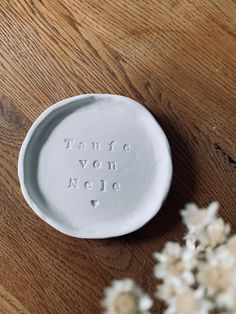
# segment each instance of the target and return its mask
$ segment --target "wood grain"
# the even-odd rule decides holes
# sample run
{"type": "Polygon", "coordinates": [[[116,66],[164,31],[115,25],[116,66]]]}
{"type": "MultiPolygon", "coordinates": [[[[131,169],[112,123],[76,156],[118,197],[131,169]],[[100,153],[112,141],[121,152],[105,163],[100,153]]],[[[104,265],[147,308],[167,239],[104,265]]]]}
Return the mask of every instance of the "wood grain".
{"type": "Polygon", "coordinates": [[[17,313],[26,314],[30,314],[19,302],[17,299],[10,294],[1,286],[0,287],[0,313],[13,314],[19,314],[17,313]]]}
{"type": "MultiPolygon", "coordinates": [[[[221,202],[221,213],[224,219],[230,222],[236,232],[235,193],[236,189],[236,2],[232,0],[140,0],[78,0],[1,0],[0,11],[0,202],[0,313],[30,313],[35,314],[56,313],[100,313],[99,301],[104,288],[114,278],[132,277],[150,293],[155,291],[156,283],[152,276],[153,261],[152,252],[161,249],[166,241],[181,241],[184,230],[179,217],[179,211],[187,201],[194,201],[203,206],[216,199],[221,202]],[[83,93],[110,93],[126,95],[144,104],[154,115],[165,131],[170,141],[174,164],[174,178],[170,193],[160,213],[142,229],[124,237],[98,241],[76,239],[62,235],[41,221],[26,204],[19,189],[17,174],[17,161],[19,149],[28,129],[36,117],[50,105],[63,98],[83,93]]],[[[163,306],[157,300],[152,313],[163,313],[163,306]]]]}

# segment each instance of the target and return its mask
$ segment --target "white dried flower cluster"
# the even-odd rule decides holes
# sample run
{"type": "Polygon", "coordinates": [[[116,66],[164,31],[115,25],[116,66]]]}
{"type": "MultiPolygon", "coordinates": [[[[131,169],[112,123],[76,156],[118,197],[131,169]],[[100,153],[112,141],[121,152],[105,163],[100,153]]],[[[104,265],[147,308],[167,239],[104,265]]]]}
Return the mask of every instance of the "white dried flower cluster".
{"type": "Polygon", "coordinates": [[[101,303],[104,310],[103,314],[150,314],[149,310],[152,306],[153,302],[149,296],[145,293],[135,284],[133,280],[129,279],[122,280],[113,280],[111,287],[107,287],[105,290],[105,294],[104,298],[101,303]]]}
{"type": "Polygon", "coordinates": [[[225,242],[229,234],[230,230],[230,226],[224,223],[222,219],[217,217],[219,206],[218,202],[212,202],[208,208],[199,209],[195,204],[187,204],[184,210],[181,211],[182,216],[184,224],[187,226],[188,230],[185,239],[192,243],[195,247],[198,242],[197,249],[200,250],[206,249],[208,248],[212,249],[225,242]]]}
{"type": "Polygon", "coordinates": [[[236,313],[236,236],[230,237],[230,226],[221,219],[217,217],[219,206],[218,202],[213,202],[206,208],[200,209],[194,204],[187,204],[184,210],[181,211],[183,221],[188,230],[185,239],[185,245],[181,246],[177,243],[167,243],[165,247],[161,253],[155,253],[154,255],[158,262],[154,270],[154,274],[158,279],[162,279],[162,283],[158,288],[157,295],[168,305],[165,314],[205,314],[212,313],[231,314],[236,313]]]}
{"type": "MultiPolygon", "coordinates": [[[[230,226],[221,219],[217,217],[219,206],[218,202],[213,202],[206,208],[199,209],[195,204],[187,204],[181,212],[183,222],[187,228],[187,232],[185,236],[185,244],[181,246],[179,243],[167,242],[161,253],[153,253],[157,263],[154,269],[154,276],[163,282],[158,287],[156,296],[166,303],[167,307],[164,314],[236,314],[236,236],[230,236],[230,226]]],[[[152,305],[152,301],[149,296],[142,291],[130,278],[125,280],[113,281],[112,286],[105,289],[105,296],[102,302],[105,314],[148,314],[152,305]]]]}

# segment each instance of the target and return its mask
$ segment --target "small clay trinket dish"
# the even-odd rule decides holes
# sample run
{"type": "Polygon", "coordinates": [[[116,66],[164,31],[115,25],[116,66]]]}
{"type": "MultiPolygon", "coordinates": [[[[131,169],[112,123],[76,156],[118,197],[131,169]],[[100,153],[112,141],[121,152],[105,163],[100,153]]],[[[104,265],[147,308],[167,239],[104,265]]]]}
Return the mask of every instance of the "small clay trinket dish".
{"type": "Polygon", "coordinates": [[[22,192],[25,199],[34,212],[46,222],[58,230],[68,235],[81,238],[105,238],[123,235],[131,232],[139,228],[149,221],[159,210],[166,196],[170,186],[172,175],[172,165],[169,144],[163,131],[151,114],[140,104],[126,97],[106,94],[87,94],[66,99],[50,107],[39,116],[30,129],[21,147],[18,164],[18,173],[22,192]]]}

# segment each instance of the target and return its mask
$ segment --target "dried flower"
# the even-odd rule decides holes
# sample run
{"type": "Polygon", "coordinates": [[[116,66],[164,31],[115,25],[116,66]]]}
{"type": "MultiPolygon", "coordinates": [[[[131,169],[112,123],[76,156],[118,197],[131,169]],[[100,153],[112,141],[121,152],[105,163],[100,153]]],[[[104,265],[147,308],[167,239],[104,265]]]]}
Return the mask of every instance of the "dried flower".
{"type": "Polygon", "coordinates": [[[213,307],[212,303],[204,297],[204,289],[200,288],[194,290],[189,287],[184,287],[184,286],[176,293],[175,297],[171,298],[167,301],[168,307],[164,314],[208,314],[209,312],[213,307]]]}
{"type": "Polygon", "coordinates": [[[218,202],[213,202],[206,208],[201,209],[197,207],[197,205],[192,203],[186,204],[185,209],[181,211],[181,214],[183,219],[183,223],[187,226],[188,230],[192,232],[193,233],[200,232],[208,225],[209,225],[216,216],[219,208],[219,206],[218,202]]]}
{"type": "Polygon", "coordinates": [[[101,303],[104,309],[104,314],[150,314],[149,310],[152,306],[153,303],[150,297],[146,294],[138,287],[135,284],[131,279],[125,279],[123,280],[114,280],[111,286],[105,289],[105,296],[101,303]]]}
{"type": "Polygon", "coordinates": [[[230,265],[235,265],[236,267],[236,236],[233,236],[226,240],[225,244],[218,246],[211,254],[215,253],[219,259],[220,258],[223,261],[227,261],[228,265],[230,262],[230,265]]]}
{"type": "Polygon", "coordinates": [[[187,225],[188,231],[185,237],[186,241],[196,247],[197,251],[201,251],[208,247],[212,247],[213,248],[225,242],[227,238],[230,231],[230,226],[224,222],[221,218],[217,218],[216,215],[219,208],[218,202],[212,202],[207,208],[203,209],[198,208],[195,204],[190,204],[186,205],[186,209],[181,212],[183,218],[183,222],[187,225]]]}
{"type": "Polygon", "coordinates": [[[174,297],[176,296],[177,292],[177,286],[172,283],[168,283],[168,285],[166,281],[164,281],[163,284],[158,285],[158,289],[156,295],[157,297],[161,299],[167,303],[174,297]]]}
{"type": "Polygon", "coordinates": [[[208,252],[205,262],[199,263],[198,268],[198,272],[197,276],[199,283],[206,287],[206,289],[209,295],[213,295],[218,293],[223,292],[229,289],[232,283],[232,276],[234,272],[234,263],[230,260],[224,260],[223,256],[211,251],[212,252],[208,252]]]}
{"type": "Polygon", "coordinates": [[[181,247],[178,243],[174,243],[168,242],[165,247],[161,253],[154,253],[154,257],[156,258],[159,263],[155,266],[154,270],[154,274],[157,278],[164,279],[168,281],[175,282],[176,285],[180,279],[191,286],[194,282],[194,277],[191,271],[195,266],[196,259],[195,258],[195,252],[187,247],[181,247]]]}
{"type": "Polygon", "coordinates": [[[229,234],[230,230],[230,226],[224,222],[222,218],[218,218],[218,219],[213,220],[211,224],[209,224],[206,228],[201,234],[198,239],[202,245],[207,246],[209,246],[213,248],[225,242],[229,234]]]}

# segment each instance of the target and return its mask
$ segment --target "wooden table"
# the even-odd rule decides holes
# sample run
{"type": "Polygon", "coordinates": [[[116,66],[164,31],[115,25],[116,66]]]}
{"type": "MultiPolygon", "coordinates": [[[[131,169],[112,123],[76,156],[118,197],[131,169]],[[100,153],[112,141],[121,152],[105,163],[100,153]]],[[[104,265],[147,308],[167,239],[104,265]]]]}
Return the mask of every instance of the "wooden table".
{"type": "MultiPolygon", "coordinates": [[[[184,231],[178,211],[189,201],[194,201],[203,206],[216,199],[221,203],[221,213],[224,219],[230,222],[236,232],[236,210],[235,206],[236,176],[236,2],[232,0],[112,0],[1,0],[0,7],[0,181],[0,313],[62,314],[73,313],[91,314],[100,313],[99,301],[106,286],[115,278],[131,277],[151,294],[156,290],[156,282],[152,277],[154,262],[151,253],[161,249],[166,241],[181,241],[184,231]],[[27,205],[20,192],[17,174],[17,160],[20,146],[30,126],[42,111],[52,104],[64,98],[83,93],[110,93],[126,95],[144,104],[152,113],[165,131],[171,144],[174,166],[174,176],[171,191],[160,213],[143,228],[127,236],[106,240],[83,240],[71,238],[58,232],[39,219],[27,205]]],[[[156,301],[153,313],[163,313],[163,305],[156,301]]]]}

